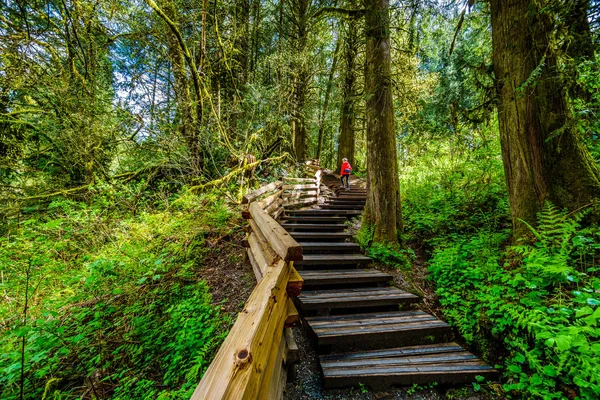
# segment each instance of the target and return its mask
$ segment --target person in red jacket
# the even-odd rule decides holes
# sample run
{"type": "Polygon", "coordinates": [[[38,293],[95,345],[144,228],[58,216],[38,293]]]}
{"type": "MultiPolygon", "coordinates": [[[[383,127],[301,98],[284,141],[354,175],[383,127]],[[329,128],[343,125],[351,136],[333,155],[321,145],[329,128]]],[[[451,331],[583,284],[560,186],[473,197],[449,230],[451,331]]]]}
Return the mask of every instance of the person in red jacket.
{"type": "Polygon", "coordinates": [[[343,158],[343,162],[341,167],[341,171],[340,171],[342,187],[344,187],[346,191],[350,191],[349,179],[352,168],[350,164],[348,162],[347,158],[343,158]],[[344,182],[344,178],[345,180],[345,185],[344,182]]]}

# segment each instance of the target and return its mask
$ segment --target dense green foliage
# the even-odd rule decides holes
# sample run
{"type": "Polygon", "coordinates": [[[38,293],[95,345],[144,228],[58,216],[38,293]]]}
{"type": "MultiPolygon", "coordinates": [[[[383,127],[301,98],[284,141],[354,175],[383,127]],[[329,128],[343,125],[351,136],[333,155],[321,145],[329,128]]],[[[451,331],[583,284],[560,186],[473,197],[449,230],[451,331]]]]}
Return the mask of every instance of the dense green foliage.
{"type": "Polygon", "coordinates": [[[187,398],[195,387],[231,322],[213,301],[202,271],[212,257],[221,256],[209,243],[223,237],[231,238],[222,245],[236,263],[237,236],[231,236],[238,221],[220,193],[197,196],[189,194],[163,197],[159,194],[139,196],[129,186],[116,191],[109,187],[95,187],[92,204],[58,199],[49,204],[47,212],[21,222],[0,239],[0,262],[3,266],[1,290],[6,300],[0,306],[2,329],[0,333],[0,398],[19,398],[22,355],[25,359],[24,381],[26,398],[75,398],[85,394],[106,398],[187,398]],[[26,319],[23,318],[26,299],[28,304],[26,319]],[[24,342],[25,353],[20,352],[24,342]]]}
{"type": "Polygon", "coordinates": [[[600,395],[600,382],[598,378],[600,347],[598,321],[600,314],[598,290],[600,286],[595,258],[600,245],[598,233],[595,229],[579,229],[580,215],[570,215],[557,209],[548,203],[539,217],[539,225],[532,243],[502,249],[502,244],[509,238],[509,232],[494,232],[483,230],[468,236],[456,237],[434,251],[430,266],[431,276],[438,286],[437,294],[450,322],[457,327],[467,342],[478,346],[497,357],[502,363],[507,382],[504,387],[508,391],[523,391],[532,397],[559,398],[570,395],[568,387],[573,388],[581,398],[594,399],[600,395]]]}

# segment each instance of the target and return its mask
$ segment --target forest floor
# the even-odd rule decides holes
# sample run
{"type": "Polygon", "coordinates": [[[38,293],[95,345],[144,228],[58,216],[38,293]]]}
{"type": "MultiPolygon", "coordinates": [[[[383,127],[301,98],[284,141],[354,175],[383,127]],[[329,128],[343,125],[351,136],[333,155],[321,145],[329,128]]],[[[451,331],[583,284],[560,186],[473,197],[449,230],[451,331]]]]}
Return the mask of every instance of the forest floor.
{"type": "Polygon", "coordinates": [[[200,273],[202,277],[208,283],[213,299],[213,303],[220,305],[222,311],[232,317],[233,323],[237,317],[237,313],[241,311],[256,284],[254,275],[250,264],[247,262],[244,249],[241,245],[241,235],[233,235],[224,237],[216,238],[212,245],[220,249],[211,253],[215,255],[206,260],[205,266],[201,268],[200,273]],[[222,255],[228,255],[226,258],[222,255]]]}

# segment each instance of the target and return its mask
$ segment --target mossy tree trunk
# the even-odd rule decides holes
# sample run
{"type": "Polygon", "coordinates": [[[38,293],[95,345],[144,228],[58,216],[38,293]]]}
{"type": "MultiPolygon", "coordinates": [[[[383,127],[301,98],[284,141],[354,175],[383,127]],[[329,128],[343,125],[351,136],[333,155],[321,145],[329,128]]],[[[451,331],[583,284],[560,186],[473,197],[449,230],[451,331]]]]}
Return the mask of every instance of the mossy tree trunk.
{"type": "Polygon", "coordinates": [[[340,116],[340,131],[336,171],[340,170],[343,158],[347,158],[350,164],[354,167],[355,145],[355,112],[356,90],[356,68],[357,70],[356,61],[358,54],[359,39],[357,33],[357,22],[354,18],[345,23],[344,36],[344,45],[343,54],[345,66],[343,77],[342,96],[340,116]]]}
{"type": "Polygon", "coordinates": [[[536,214],[547,199],[562,208],[573,210],[584,206],[600,196],[600,171],[578,133],[573,127],[572,118],[567,102],[566,86],[557,67],[557,43],[553,42],[555,17],[549,9],[541,10],[538,2],[530,0],[491,0],[493,50],[495,75],[498,81],[499,101],[498,107],[502,152],[515,238],[521,237],[527,233],[527,227],[521,220],[535,226],[536,214]]]}
{"type": "Polygon", "coordinates": [[[197,176],[204,168],[204,164],[199,134],[203,113],[199,74],[197,67],[178,27],[178,14],[173,1],[169,0],[161,0],[157,3],[152,0],[145,0],[150,5],[166,24],[165,36],[168,53],[172,68],[175,95],[180,119],[180,124],[179,128],[186,144],[190,157],[193,174],[197,176]]]}
{"type": "Polygon", "coordinates": [[[391,47],[389,25],[389,0],[372,0],[364,2],[366,11],[365,18],[366,52],[365,84],[367,116],[367,175],[369,191],[364,217],[365,223],[375,226],[373,240],[381,242],[398,243],[402,224],[397,158],[391,79],[391,47]]]}

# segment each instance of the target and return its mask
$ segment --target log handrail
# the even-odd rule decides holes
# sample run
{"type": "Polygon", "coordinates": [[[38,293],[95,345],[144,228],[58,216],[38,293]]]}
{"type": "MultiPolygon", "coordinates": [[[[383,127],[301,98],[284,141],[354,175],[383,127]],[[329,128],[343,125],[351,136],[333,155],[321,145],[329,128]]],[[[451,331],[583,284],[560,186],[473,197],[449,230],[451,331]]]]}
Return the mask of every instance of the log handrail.
{"type": "Polygon", "coordinates": [[[243,217],[249,221],[250,230],[244,242],[248,256],[258,282],[214,359],[207,370],[192,396],[192,400],[217,399],[269,399],[282,397],[286,374],[285,363],[290,363],[294,358],[291,354],[298,349],[290,332],[284,333],[285,328],[298,323],[299,318],[291,298],[299,295],[304,282],[293,266],[294,261],[302,260],[302,248],[276,220],[284,211],[283,207],[318,202],[322,171],[318,169],[312,178],[285,178],[266,185],[243,196],[242,204],[249,204],[242,212],[243,217]],[[284,185],[284,181],[295,181],[303,183],[284,185]],[[291,196],[284,196],[284,192],[292,190],[291,196]]]}

